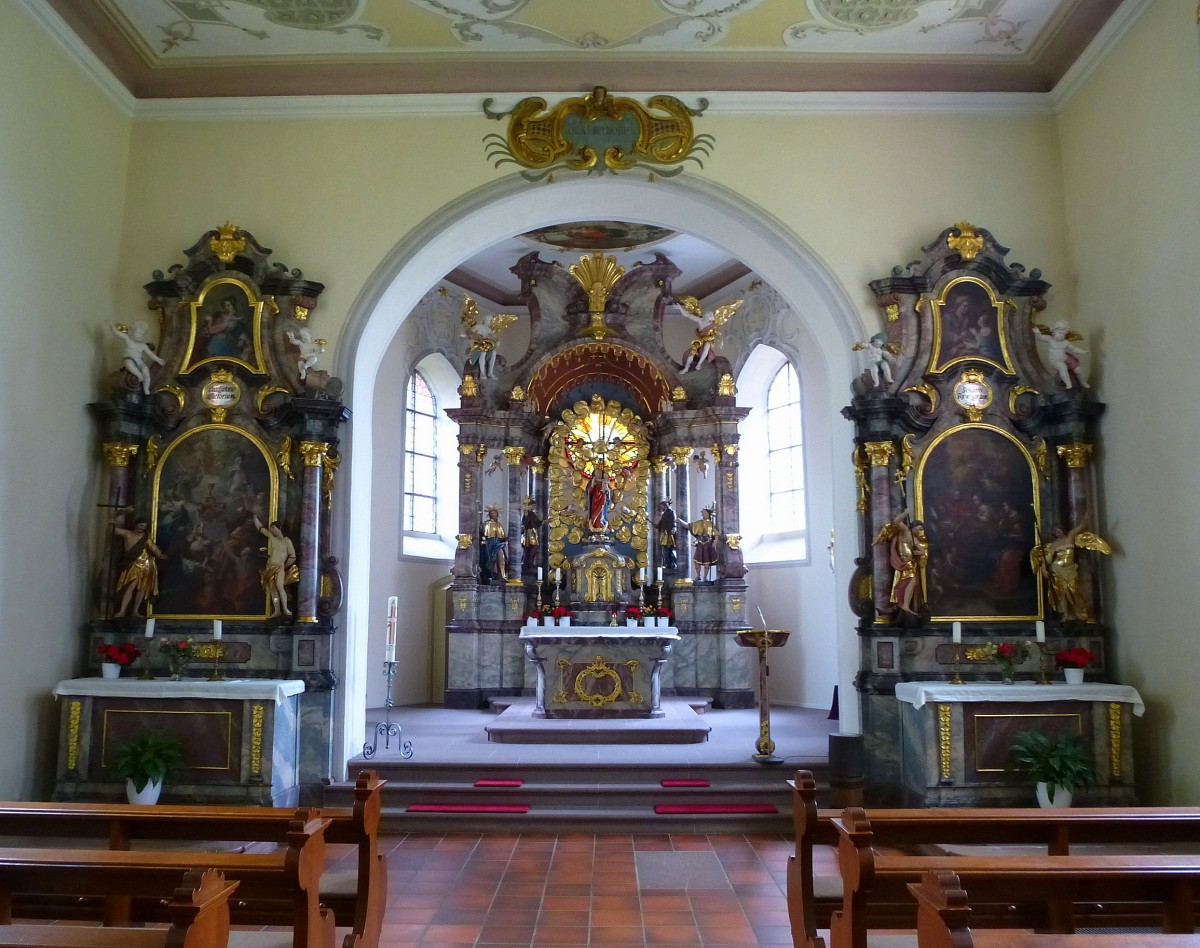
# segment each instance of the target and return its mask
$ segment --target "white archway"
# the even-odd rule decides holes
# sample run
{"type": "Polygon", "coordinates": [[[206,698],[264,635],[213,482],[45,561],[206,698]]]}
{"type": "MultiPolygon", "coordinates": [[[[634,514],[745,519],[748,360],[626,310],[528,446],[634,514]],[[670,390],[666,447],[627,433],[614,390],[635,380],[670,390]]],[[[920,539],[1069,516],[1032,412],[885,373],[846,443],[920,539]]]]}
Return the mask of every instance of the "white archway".
{"type": "MultiPolygon", "coordinates": [[[[568,220],[620,219],[666,227],[699,235],[750,265],[802,317],[830,380],[850,380],[856,372],[850,346],[864,332],[850,299],[819,259],[785,224],[726,188],[689,176],[652,183],[629,176],[577,177],[551,184],[532,184],[515,175],[468,193],[421,223],[401,240],[371,276],[351,309],[339,347],[338,374],[346,381],[349,405],[355,414],[342,453],[347,460],[341,483],[350,495],[336,526],[337,546],[347,550],[347,591],[343,633],[335,645],[335,662],[343,684],[336,697],[333,756],[335,776],[343,776],[344,762],[360,748],[365,728],[365,677],[376,665],[365,656],[366,629],[375,612],[368,601],[371,541],[372,402],[383,355],[401,323],[431,286],[468,258],[499,241],[519,233],[568,220]]],[[[856,537],[852,468],[847,451],[835,452],[830,475],[835,486],[834,524],[840,537],[856,537]]],[[[843,694],[850,695],[859,658],[855,636],[837,634],[839,678],[843,694]]],[[[843,728],[854,731],[859,726],[856,702],[843,701],[843,728]]],[[[837,582],[844,589],[853,567],[849,557],[840,558],[837,582]]],[[[839,601],[837,629],[849,631],[856,621],[839,601]]],[[[843,399],[830,393],[831,425],[843,424],[839,412],[843,399]]]]}

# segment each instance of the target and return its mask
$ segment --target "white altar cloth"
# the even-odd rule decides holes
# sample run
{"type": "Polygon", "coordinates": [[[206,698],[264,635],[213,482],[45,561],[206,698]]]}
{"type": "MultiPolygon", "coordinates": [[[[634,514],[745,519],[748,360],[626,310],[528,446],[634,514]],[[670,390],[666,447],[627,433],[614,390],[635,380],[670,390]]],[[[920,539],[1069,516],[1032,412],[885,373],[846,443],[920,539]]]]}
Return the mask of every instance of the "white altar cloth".
{"type": "Polygon", "coordinates": [[[209,681],[197,678],[176,681],[168,679],[143,680],[132,678],[107,679],[94,677],[60,681],[53,690],[54,696],[93,696],[143,698],[194,698],[240,700],[271,700],[278,704],[287,698],[305,691],[305,683],[300,680],[261,679],[230,679],[219,681],[209,681]]]}
{"type": "Polygon", "coordinates": [[[1036,702],[1069,700],[1094,702],[1105,701],[1131,704],[1134,716],[1142,716],[1145,708],[1139,693],[1132,686],[1103,683],[1085,683],[1077,685],[1055,682],[1045,686],[1029,682],[1020,682],[1008,685],[1002,683],[970,682],[959,685],[943,681],[909,681],[896,684],[895,697],[920,709],[927,701],[942,702],[971,702],[984,701],[1007,702],[1036,702]]]}
{"type": "Polygon", "coordinates": [[[679,636],[677,627],[648,627],[570,625],[572,626],[526,626],[521,629],[519,639],[603,638],[621,640],[637,640],[656,639],[679,640],[679,636]]]}

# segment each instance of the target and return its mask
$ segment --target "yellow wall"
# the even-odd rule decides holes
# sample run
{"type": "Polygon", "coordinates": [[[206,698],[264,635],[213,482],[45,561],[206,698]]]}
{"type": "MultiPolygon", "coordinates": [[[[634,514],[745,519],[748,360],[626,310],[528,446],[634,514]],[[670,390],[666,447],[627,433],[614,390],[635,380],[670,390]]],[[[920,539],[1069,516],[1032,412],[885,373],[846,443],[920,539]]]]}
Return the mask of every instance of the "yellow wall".
{"type": "Polygon", "coordinates": [[[85,404],[98,396],[103,364],[105,321],[115,317],[116,262],[124,213],[130,123],[16,3],[2,3],[0,9],[0,219],[4,227],[4,250],[0,254],[0,383],[5,401],[0,417],[0,713],[5,735],[0,741],[0,799],[34,799],[49,791],[57,738],[57,709],[49,694],[55,682],[82,671],[81,625],[87,613],[98,444],[85,404]]]}
{"type": "Polygon", "coordinates": [[[1195,804],[1200,798],[1200,761],[1192,751],[1200,706],[1195,674],[1200,665],[1200,635],[1195,634],[1200,602],[1193,568],[1200,557],[1200,512],[1195,423],[1200,409],[1190,394],[1200,343],[1196,293],[1197,241],[1200,230],[1200,106],[1200,49],[1194,4],[1158,0],[1063,112],[1060,122],[1068,225],[1072,250],[1071,277],[1078,283],[1079,321],[1098,368],[1099,394],[1108,405],[1098,457],[1101,467],[1107,529],[1116,549],[1110,565],[1109,606],[1121,680],[1138,687],[1148,708],[1136,731],[1138,779],[1146,803],[1195,804]]]}

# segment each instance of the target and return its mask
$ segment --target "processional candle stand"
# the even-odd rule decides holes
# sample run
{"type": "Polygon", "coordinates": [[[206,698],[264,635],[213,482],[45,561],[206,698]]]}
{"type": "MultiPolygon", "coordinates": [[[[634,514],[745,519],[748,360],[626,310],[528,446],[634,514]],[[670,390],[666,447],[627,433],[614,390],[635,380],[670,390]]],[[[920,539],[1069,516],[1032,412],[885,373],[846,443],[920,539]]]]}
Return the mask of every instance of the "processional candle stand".
{"type": "Polygon", "coordinates": [[[390,717],[393,706],[392,689],[397,663],[395,658],[398,618],[398,597],[392,596],[388,601],[387,634],[383,672],[386,678],[385,718],[376,725],[372,741],[364,743],[362,753],[364,758],[372,759],[378,750],[378,742],[381,734],[384,738],[384,749],[389,750],[393,736],[396,740],[399,756],[407,760],[413,756],[412,742],[402,740],[402,726],[397,722],[392,722],[390,717]]]}
{"type": "Polygon", "coordinates": [[[764,628],[747,630],[736,634],[737,645],[758,650],[759,675],[759,686],[760,734],[755,746],[757,750],[752,759],[761,764],[770,765],[783,763],[783,758],[774,755],[775,746],[770,733],[769,668],[767,658],[767,649],[785,646],[791,630],[769,630],[764,628]]]}

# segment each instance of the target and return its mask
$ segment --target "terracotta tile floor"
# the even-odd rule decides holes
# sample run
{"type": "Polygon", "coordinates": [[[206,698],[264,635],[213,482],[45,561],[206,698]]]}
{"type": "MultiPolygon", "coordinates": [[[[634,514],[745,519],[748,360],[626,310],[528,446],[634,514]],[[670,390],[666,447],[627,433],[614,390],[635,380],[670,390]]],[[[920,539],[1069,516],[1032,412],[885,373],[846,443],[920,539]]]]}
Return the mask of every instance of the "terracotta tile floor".
{"type": "Polygon", "coordinates": [[[570,946],[704,946],[762,946],[791,948],[785,893],[786,863],[794,844],[781,837],[658,835],[408,835],[380,840],[389,861],[389,900],[380,948],[457,948],[461,946],[570,946]]]}

